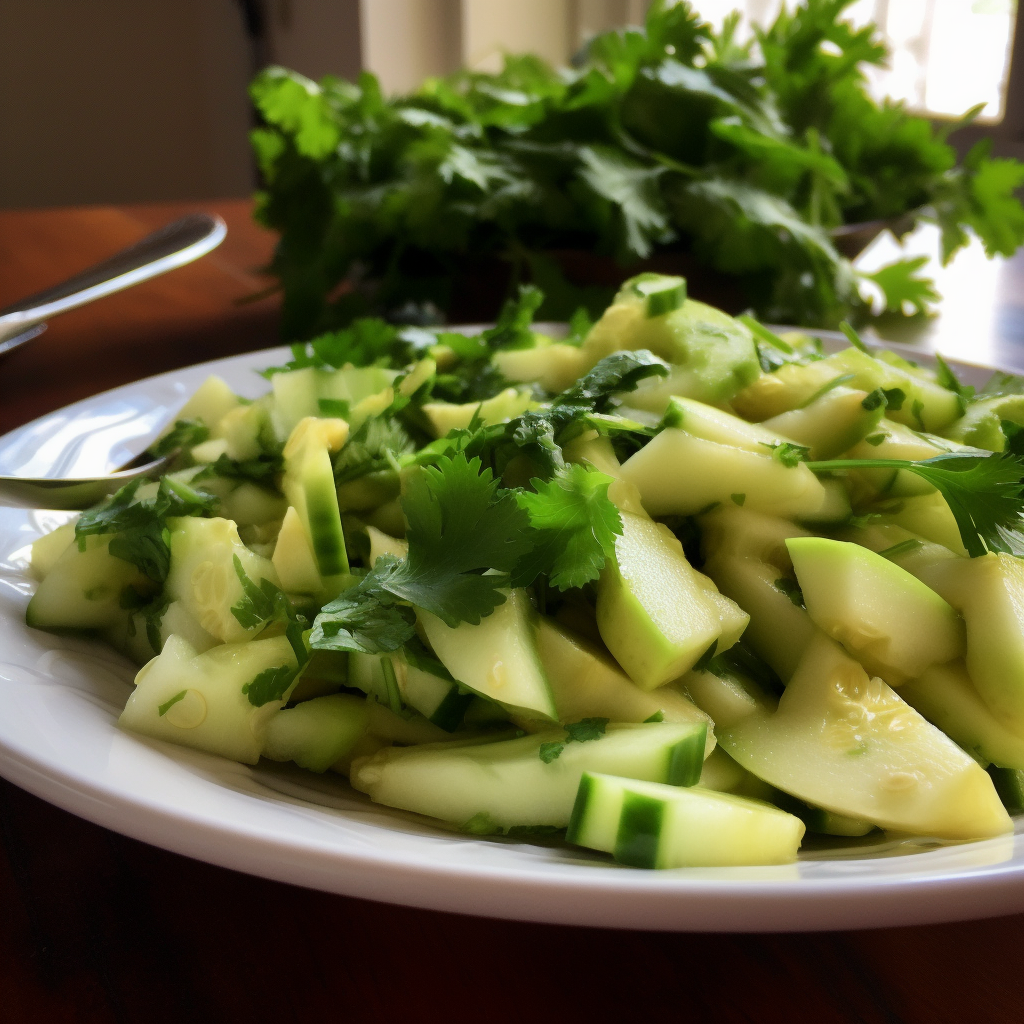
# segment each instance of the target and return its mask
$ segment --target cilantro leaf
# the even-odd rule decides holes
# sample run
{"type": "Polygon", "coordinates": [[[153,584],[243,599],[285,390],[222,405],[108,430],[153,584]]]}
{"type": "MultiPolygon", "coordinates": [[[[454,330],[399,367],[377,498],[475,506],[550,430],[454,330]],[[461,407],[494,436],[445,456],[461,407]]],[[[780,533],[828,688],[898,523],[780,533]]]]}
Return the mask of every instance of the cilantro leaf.
{"type": "Polygon", "coordinates": [[[562,742],[554,741],[542,743],[539,748],[538,755],[545,764],[551,763],[560,756],[569,742],[586,742],[599,739],[604,735],[610,720],[606,718],[593,717],[583,719],[577,722],[567,724],[563,727],[566,734],[566,740],[562,742]]]}
{"type": "Polygon", "coordinates": [[[546,764],[550,764],[561,755],[565,747],[565,743],[554,741],[556,742],[545,742],[540,745],[538,753],[541,760],[546,764]]]}
{"type": "Polygon", "coordinates": [[[667,377],[668,367],[665,362],[647,350],[624,350],[612,354],[602,359],[586,374],[558,396],[554,402],[555,406],[582,406],[600,413],[606,412],[612,407],[612,396],[619,393],[633,391],[643,379],[654,376],[667,377]]]}
{"type": "Polygon", "coordinates": [[[809,447],[789,442],[772,443],[760,442],[763,446],[771,450],[772,458],[788,468],[794,468],[801,462],[806,460],[810,451],[809,447]]]}
{"type": "Polygon", "coordinates": [[[544,300],[544,292],[532,285],[520,286],[518,296],[505,302],[497,318],[495,326],[482,332],[479,339],[488,351],[528,348],[534,345],[533,333],[530,327],[535,313],[544,300]]]}
{"type": "Polygon", "coordinates": [[[604,735],[610,719],[597,717],[583,719],[575,723],[568,724],[564,726],[569,742],[584,742],[599,739],[604,735]]]}
{"type": "Polygon", "coordinates": [[[172,429],[152,445],[148,450],[152,455],[158,458],[168,455],[176,450],[187,450],[207,440],[209,436],[209,428],[201,419],[186,419],[176,421],[172,429]]]}
{"type": "Polygon", "coordinates": [[[883,407],[897,411],[901,409],[906,398],[905,392],[898,387],[889,389],[877,388],[864,397],[861,404],[864,409],[870,411],[883,407]]]}
{"type": "Polygon", "coordinates": [[[955,518],[964,546],[972,558],[983,555],[988,551],[1009,551],[1004,533],[1019,527],[1024,509],[1024,463],[1010,452],[975,454],[953,452],[918,461],[907,461],[896,459],[834,460],[806,463],[815,473],[848,469],[892,468],[908,471],[927,481],[942,494],[955,518]]]}
{"type": "Polygon", "coordinates": [[[161,583],[166,579],[170,566],[169,534],[165,520],[170,517],[205,516],[212,514],[217,504],[215,497],[169,477],[164,477],[159,484],[157,495],[151,499],[136,500],[136,494],[142,482],[140,478],[128,484],[99,506],[83,513],[77,521],[75,531],[80,549],[84,550],[85,536],[114,534],[109,545],[110,554],[134,565],[153,582],[161,583]]]}
{"type": "Polygon", "coordinates": [[[462,621],[477,623],[506,599],[501,591],[510,585],[510,572],[531,545],[527,532],[529,518],[511,493],[500,493],[490,470],[483,468],[479,459],[468,460],[462,452],[440,458],[435,466],[421,468],[409,478],[402,504],[408,524],[409,557],[382,573],[380,585],[391,593],[434,614],[453,627],[462,621]]]}
{"type": "Polygon", "coordinates": [[[942,356],[936,353],[934,357],[936,362],[936,381],[944,388],[953,392],[958,397],[961,415],[963,415],[969,402],[973,400],[975,393],[975,387],[968,385],[964,385],[959,379],[942,356]]]}
{"type": "Polygon", "coordinates": [[[909,314],[928,313],[940,297],[935,290],[934,282],[931,278],[918,276],[917,272],[928,262],[928,257],[922,256],[911,259],[897,261],[884,267],[873,273],[865,275],[879,287],[885,300],[885,309],[890,312],[909,314]]]}
{"type": "Polygon", "coordinates": [[[308,623],[304,616],[297,612],[286,594],[269,580],[262,578],[258,586],[245,573],[240,559],[237,554],[232,556],[234,570],[243,590],[243,597],[229,610],[244,629],[254,629],[266,622],[277,622],[285,625],[285,633],[295,654],[298,665],[302,666],[309,657],[303,638],[303,633],[308,623]]]}
{"type": "Polygon", "coordinates": [[[315,620],[310,639],[310,648],[323,650],[350,651],[373,655],[396,651],[415,637],[415,613],[381,586],[381,581],[399,562],[393,556],[383,556],[378,559],[373,571],[322,608],[315,620]]]}
{"type": "Polygon", "coordinates": [[[187,689],[183,689],[158,707],[158,716],[163,717],[171,707],[185,698],[187,694],[187,689]]]}
{"type": "Polygon", "coordinates": [[[283,472],[283,458],[280,452],[258,454],[255,458],[244,460],[236,460],[223,453],[212,463],[205,466],[193,477],[193,481],[200,482],[213,476],[255,483],[263,486],[272,485],[275,477],[283,472]]]}
{"type": "Polygon", "coordinates": [[[289,666],[279,666],[266,669],[261,672],[251,681],[243,685],[242,692],[248,697],[249,703],[256,707],[260,707],[272,701],[281,701],[296,675],[297,670],[289,666]]]}
{"type": "Polygon", "coordinates": [[[608,558],[614,555],[615,537],[623,532],[618,510],[606,495],[613,478],[579,465],[569,465],[560,470],[550,482],[532,480],[535,493],[520,491],[515,500],[529,515],[534,548],[519,561],[512,576],[512,586],[528,586],[541,574],[548,574],[550,584],[560,590],[580,587],[598,578],[608,558]]]}

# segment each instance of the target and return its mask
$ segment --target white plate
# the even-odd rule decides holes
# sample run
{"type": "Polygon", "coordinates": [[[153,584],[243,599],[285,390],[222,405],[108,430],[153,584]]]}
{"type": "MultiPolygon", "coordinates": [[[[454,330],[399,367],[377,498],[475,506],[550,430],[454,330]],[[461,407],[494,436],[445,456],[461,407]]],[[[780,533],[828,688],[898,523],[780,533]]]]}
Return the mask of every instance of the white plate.
{"type": "MultiPolygon", "coordinates": [[[[998,915],[1024,910],[1024,835],[933,849],[926,844],[894,843],[808,855],[792,866],[651,872],[622,868],[566,847],[507,840],[477,839],[442,831],[421,819],[376,807],[339,777],[323,778],[277,765],[250,767],[121,732],[114,724],[130,690],[134,667],[98,642],[56,636],[26,628],[23,614],[33,586],[25,574],[26,545],[65,517],[57,513],[0,510],[0,775],[54,804],[119,832],[211,863],[327,891],[440,910],[545,922],[672,930],[769,931],[885,926],[998,915]]],[[[134,454],[209,373],[218,373],[241,394],[254,397],[267,388],[253,370],[287,359],[283,348],[222,360],[152,378],[100,395],[26,425],[0,439],[0,473],[97,472],[134,454]],[[87,444],[66,439],[85,432],[87,444]]],[[[961,366],[967,383],[983,383],[988,371],[961,366]]]]}

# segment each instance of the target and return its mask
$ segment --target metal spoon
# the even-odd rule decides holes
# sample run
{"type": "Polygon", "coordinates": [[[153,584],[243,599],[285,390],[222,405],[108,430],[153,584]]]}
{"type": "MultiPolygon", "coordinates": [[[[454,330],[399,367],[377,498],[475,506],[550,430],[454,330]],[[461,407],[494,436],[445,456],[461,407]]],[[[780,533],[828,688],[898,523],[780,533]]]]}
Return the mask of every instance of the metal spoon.
{"type": "Polygon", "coordinates": [[[0,506],[22,508],[58,510],[83,510],[93,506],[134,479],[159,476],[172,461],[176,451],[161,458],[99,477],[79,478],[35,478],[0,476],[0,506]]]}
{"type": "Polygon", "coordinates": [[[88,303],[186,264],[206,254],[218,245],[226,235],[226,225],[220,217],[198,213],[186,216],[147,236],[131,247],[53,287],[29,297],[0,311],[0,356],[33,338],[44,330],[47,318],[88,303]]]}

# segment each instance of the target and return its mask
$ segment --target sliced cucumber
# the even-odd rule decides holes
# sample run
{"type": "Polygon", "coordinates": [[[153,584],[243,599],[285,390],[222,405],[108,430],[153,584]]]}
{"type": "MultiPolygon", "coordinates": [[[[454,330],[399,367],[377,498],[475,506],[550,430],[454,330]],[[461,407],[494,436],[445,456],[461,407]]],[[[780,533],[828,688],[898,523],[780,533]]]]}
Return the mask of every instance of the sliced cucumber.
{"type": "Polygon", "coordinates": [[[566,827],[583,771],[599,770],[671,784],[693,783],[699,775],[705,748],[705,724],[657,724],[645,725],[609,725],[603,737],[583,742],[566,742],[566,732],[560,729],[504,741],[466,745],[457,743],[405,748],[387,748],[364,762],[352,765],[352,784],[375,801],[459,824],[487,822],[497,830],[520,826],[566,827]],[[565,744],[558,755],[546,761],[540,755],[545,744],[565,744]]]}
{"type": "Polygon", "coordinates": [[[341,419],[318,419],[309,417],[300,421],[293,430],[284,449],[285,471],[281,486],[290,504],[294,508],[307,534],[321,577],[327,579],[347,572],[349,567],[330,453],[340,450],[348,435],[348,425],[341,419]]]}
{"type": "Polygon", "coordinates": [[[567,833],[568,842],[609,853],[620,863],[643,868],[709,867],[791,863],[795,860],[806,827],[798,818],[766,803],[697,787],[685,789],[588,772],[583,775],[567,833]]]}
{"type": "Polygon", "coordinates": [[[763,422],[760,427],[767,432],[776,431],[783,436],[809,448],[809,459],[822,460],[836,458],[867,436],[875,432],[885,410],[884,403],[880,403],[867,409],[863,404],[868,395],[863,391],[840,386],[831,389],[808,405],[779,415],[763,422]]]}
{"type": "Polygon", "coordinates": [[[169,520],[171,564],[165,587],[167,595],[173,600],[178,600],[208,634],[224,642],[236,642],[253,636],[263,623],[243,623],[233,611],[244,600],[245,594],[235,566],[236,558],[249,579],[257,586],[263,578],[278,584],[277,572],[270,561],[252,552],[241,542],[234,522],[220,518],[183,517],[169,520]]]}
{"type": "Polygon", "coordinates": [[[369,718],[369,709],[366,701],[359,697],[343,694],[335,694],[308,700],[288,710],[281,710],[270,718],[263,743],[262,755],[274,761],[291,761],[311,771],[322,773],[351,751],[366,731],[369,718]]]}
{"type": "Polygon", "coordinates": [[[102,629],[111,627],[128,617],[121,604],[122,594],[129,588],[142,595],[152,594],[157,587],[131,563],[111,555],[109,549],[113,535],[89,535],[84,538],[81,547],[77,541],[67,545],[39,584],[27,608],[26,621],[29,626],[39,629],[102,629]]]}
{"type": "Polygon", "coordinates": [[[40,537],[31,545],[30,570],[33,576],[38,580],[44,579],[60,557],[75,540],[75,525],[73,521],[62,525],[55,530],[40,537]]]}
{"type": "Polygon", "coordinates": [[[515,589],[508,592],[507,600],[476,625],[465,622],[453,628],[429,612],[418,610],[418,618],[434,652],[453,677],[473,692],[498,703],[512,714],[533,719],[558,720],[550,684],[537,652],[533,621],[535,614],[525,590],[515,589]]]}
{"type": "Polygon", "coordinates": [[[272,559],[283,589],[288,593],[313,595],[323,591],[324,585],[306,528],[294,507],[289,506],[284,516],[276,541],[272,559]]]}
{"type": "Polygon", "coordinates": [[[174,421],[168,424],[161,436],[173,429],[174,423],[182,420],[199,419],[210,429],[212,436],[219,437],[217,429],[223,417],[239,405],[239,399],[223,379],[216,376],[211,376],[206,379],[177,413],[174,421]]]}
{"type": "Polygon", "coordinates": [[[880,675],[894,686],[921,675],[930,665],[945,663],[963,655],[965,647],[964,623],[952,607],[935,592],[899,566],[861,545],[818,537],[790,538],[787,543],[810,619],[828,635],[838,640],[870,673],[880,675]]]}
{"type": "Polygon", "coordinates": [[[719,594],[711,580],[688,565],[679,542],[667,528],[639,515],[621,512],[622,534],[615,540],[615,559],[604,568],[598,587],[596,613],[598,627],[606,646],[634,682],[647,691],[658,687],[688,671],[713,644],[720,653],[736,642],[748,623],[747,615],[733,602],[719,594]]]}
{"type": "Polygon", "coordinates": [[[282,692],[281,697],[256,706],[244,688],[269,671],[277,672],[285,683],[297,664],[289,641],[284,636],[238,644],[222,644],[200,655],[183,639],[172,634],[160,655],[141,669],[136,678],[136,687],[117,723],[134,732],[218,754],[245,763],[257,763],[270,719],[288,698],[290,683],[282,692]]]}
{"type": "Polygon", "coordinates": [[[792,675],[816,629],[794,590],[795,583],[786,572],[771,564],[751,558],[725,556],[710,558],[703,568],[724,593],[749,613],[750,621],[744,634],[744,642],[749,644],[757,654],[767,662],[785,682],[792,675]]]}
{"type": "Polygon", "coordinates": [[[984,764],[993,763],[1002,767],[1024,769],[1024,737],[1011,730],[992,713],[979,694],[962,662],[931,666],[920,678],[900,686],[900,696],[980,762],[984,764]]]}
{"type": "Polygon", "coordinates": [[[430,424],[435,437],[445,437],[454,429],[466,429],[475,418],[482,425],[493,425],[512,419],[531,409],[537,408],[538,404],[530,393],[511,388],[507,388],[492,398],[482,401],[462,404],[440,403],[425,403],[422,408],[430,424]]]}
{"type": "Polygon", "coordinates": [[[967,644],[966,666],[978,693],[999,721],[1012,731],[1024,735],[1024,561],[1008,554],[989,553],[981,557],[944,560],[936,563],[926,579],[944,597],[962,612],[966,624],[967,644]]]}
{"type": "Polygon", "coordinates": [[[720,503],[742,500],[743,507],[780,516],[811,517],[819,513],[828,498],[821,483],[802,461],[790,466],[773,457],[771,449],[765,447],[759,452],[718,443],[675,428],[666,428],[622,465],[622,477],[638,489],[645,508],[650,515],[694,515],[720,503]],[[666,467],[685,467],[685,471],[666,471],[666,467]]]}
{"type": "Polygon", "coordinates": [[[541,659],[551,683],[560,722],[571,722],[590,717],[603,717],[619,723],[642,723],[659,714],[662,721],[673,723],[704,722],[708,725],[709,754],[715,744],[708,717],[680,692],[664,686],[648,693],[637,687],[608,656],[586,641],[565,631],[548,618],[540,618],[537,627],[538,647],[541,659]]]}
{"type": "Polygon", "coordinates": [[[981,838],[1006,833],[1012,827],[983,768],[877,678],[872,678],[833,641],[818,632],[789,683],[774,714],[752,714],[718,733],[718,741],[735,760],[760,778],[810,804],[887,828],[951,839],[981,838]]]}

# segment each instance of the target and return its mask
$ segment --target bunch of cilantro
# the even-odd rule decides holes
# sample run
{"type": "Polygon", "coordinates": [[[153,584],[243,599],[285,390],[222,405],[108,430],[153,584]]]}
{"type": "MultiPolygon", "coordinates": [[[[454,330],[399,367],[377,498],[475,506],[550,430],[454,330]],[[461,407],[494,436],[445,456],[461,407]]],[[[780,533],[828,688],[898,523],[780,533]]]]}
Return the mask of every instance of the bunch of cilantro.
{"type": "MultiPolygon", "coordinates": [[[[856,275],[833,245],[830,230],[844,224],[905,215],[930,217],[940,224],[946,260],[975,233],[990,253],[1011,254],[1024,239],[1024,209],[1012,194],[1024,181],[1024,164],[990,158],[987,142],[978,144],[959,165],[947,134],[893,102],[877,103],[866,93],[863,67],[884,62],[886,53],[873,27],[855,29],[841,17],[852,0],[805,0],[743,45],[737,41],[738,15],[714,33],[687,4],[654,0],[644,25],[594,37],[574,68],[554,70],[533,55],[509,57],[498,75],[464,71],[427,82],[413,95],[387,99],[369,72],[353,83],[327,77],[318,85],[278,67],[260,73],[251,88],[263,124],[251,136],[264,181],[256,217],[281,235],[272,266],[284,291],[284,336],[303,340],[371,313],[413,323],[443,316],[484,266],[498,267],[511,282],[531,278],[548,292],[541,317],[564,318],[581,303],[598,313],[611,295],[602,288],[570,285],[556,256],[566,249],[603,254],[628,267],[656,252],[675,251],[730,278],[764,320],[832,326],[860,308],[856,275]]],[[[890,308],[923,307],[935,294],[909,259],[874,276],[890,308]]]]}

